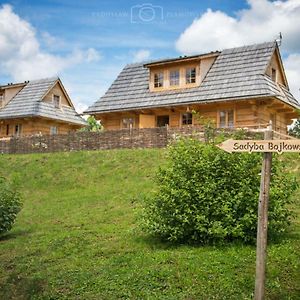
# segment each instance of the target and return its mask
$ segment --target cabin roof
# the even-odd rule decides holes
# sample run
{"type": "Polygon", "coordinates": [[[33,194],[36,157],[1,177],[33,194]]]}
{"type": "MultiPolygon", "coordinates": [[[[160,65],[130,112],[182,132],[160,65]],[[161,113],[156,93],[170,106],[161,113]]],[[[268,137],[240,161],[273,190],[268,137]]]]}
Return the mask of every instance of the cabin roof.
{"type": "MultiPolygon", "coordinates": [[[[183,104],[202,103],[265,97],[275,97],[295,107],[299,108],[299,103],[287,89],[280,85],[273,82],[269,76],[265,74],[266,69],[276,48],[278,47],[276,42],[258,44],[228,49],[223,50],[217,57],[208,73],[202,82],[198,87],[174,90],[150,92],[149,87],[149,70],[147,67],[156,62],[131,64],[125,66],[121,72],[104,95],[84,112],[86,113],[100,113],[158,107],[182,105],[183,104]]],[[[217,55],[217,51],[213,54],[217,55]]]]}
{"type": "MultiPolygon", "coordinates": [[[[63,106],[60,108],[55,108],[53,104],[42,101],[44,97],[51,89],[58,82],[63,88],[61,81],[57,76],[53,78],[49,78],[38,80],[29,81],[25,82],[26,85],[11,99],[7,105],[0,109],[0,119],[6,119],[26,117],[42,117],[80,125],[85,125],[86,123],[77,113],[74,108],[71,102],[71,107],[63,106]]],[[[68,102],[70,100],[67,94],[68,102]]]]}

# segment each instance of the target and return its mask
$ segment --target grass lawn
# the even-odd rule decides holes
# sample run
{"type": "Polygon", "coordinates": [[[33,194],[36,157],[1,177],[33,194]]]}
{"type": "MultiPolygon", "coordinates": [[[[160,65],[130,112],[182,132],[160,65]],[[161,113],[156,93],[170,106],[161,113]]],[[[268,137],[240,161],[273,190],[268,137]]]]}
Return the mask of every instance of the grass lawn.
{"type": "MultiPolygon", "coordinates": [[[[124,150],[89,152],[0,156],[0,176],[7,177],[19,185],[24,199],[24,206],[12,231],[0,239],[0,299],[210,299],[251,299],[253,295],[255,266],[255,247],[232,243],[222,247],[207,246],[201,247],[167,245],[151,239],[141,233],[137,229],[136,217],[139,211],[141,200],[156,188],[152,178],[158,166],[164,163],[164,150],[155,150],[124,150]]],[[[297,204],[294,208],[298,214],[290,233],[280,243],[272,243],[268,249],[267,299],[300,299],[300,202],[297,198],[297,204]]],[[[284,156],[291,169],[300,178],[300,162],[299,155],[284,156]]]]}

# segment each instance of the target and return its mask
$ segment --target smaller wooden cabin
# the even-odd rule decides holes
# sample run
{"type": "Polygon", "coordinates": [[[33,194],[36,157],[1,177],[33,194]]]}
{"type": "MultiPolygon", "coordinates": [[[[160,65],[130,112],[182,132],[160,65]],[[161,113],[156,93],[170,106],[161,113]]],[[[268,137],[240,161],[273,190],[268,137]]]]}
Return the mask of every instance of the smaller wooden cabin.
{"type": "Polygon", "coordinates": [[[58,78],[49,78],[47,79],[28,81],[23,83],[9,84],[0,86],[0,138],[8,138],[12,136],[19,136],[41,134],[45,135],[54,134],[64,134],[78,129],[86,125],[86,121],[78,115],[60,79],[58,78]]]}
{"type": "Polygon", "coordinates": [[[163,126],[178,127],[198,124],[199,122],[192,112],[194,110],[204,117],[212,119],[219,128],[265,127],[268,122],[272,119],[275,130],[286,133],[288,125],[292,123],[292,119],[298,116],[296,111],[300,105],[290,92],[280,55],[279,47],[276,42],[265,43],[235,48],[198,55],[134,64],[127,65],[104,95],[84,112],[95,116],[107,130],[114,130],[131,127],[136,128],[150,128],[163,126]]]}

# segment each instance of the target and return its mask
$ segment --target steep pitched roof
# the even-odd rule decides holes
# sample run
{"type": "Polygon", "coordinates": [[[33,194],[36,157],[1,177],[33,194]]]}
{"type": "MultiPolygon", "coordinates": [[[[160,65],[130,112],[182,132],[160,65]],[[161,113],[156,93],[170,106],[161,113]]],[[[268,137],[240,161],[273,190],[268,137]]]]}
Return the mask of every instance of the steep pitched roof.
{"type": "Polygon", "coordinates": [[[192,88],[157,92],[149,92],[149,69],[143,64],[132,64],[128,65],[124,68],[103,97],[102,97],[85,111],[85,113],[96,113],[158,107],[186,104],[212,102],[228,100],[237,100],[251,98],[273,96],[277,97],[289,104],[298,108],[300,103],[285,89],[281,86],[273,82],[265,73],[266,69],[277,46],[276,42],[265,43],[223,50],[218,56],[200,86],[192,88]]]}
{"type": "Polygon", "coordinates": [[[35,116],[48,118],[81,125],[85,125],[86,123],[76,112],[73,105],[70,107],[64,106],[61,108],[55,108],[53,104],[42,101],[44,97],[54,85],[58,82],[60,83],[60,79],[56,77],[54,78],[50,78],[39,80],[29,81],[19,93],[12,98],[8,104],[4,107],[0,109],[0,119],[4,119],[24,117],[31,117],[35,116]]]}

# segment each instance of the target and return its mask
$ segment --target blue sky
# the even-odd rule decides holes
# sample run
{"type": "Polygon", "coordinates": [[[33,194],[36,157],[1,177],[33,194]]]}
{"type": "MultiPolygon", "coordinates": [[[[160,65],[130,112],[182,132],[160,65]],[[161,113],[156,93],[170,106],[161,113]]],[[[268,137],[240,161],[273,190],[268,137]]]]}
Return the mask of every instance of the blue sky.
{"type": "Polygon", "coordinates": [[[272,1],[262,0],[234,1],[230,0],[190,1],[96,1],[92,0],[80,1],[61,0],[57,1],[0,1],[0,9],[5,17],[8,28],[0,20],[0,48],[13,49],[0,58],[5,62],[0,70],[0,83],[59,75],[78,109],[82,110],[100,97],[110,85],[125,64],[137,61],[217,50],[232,46],[274,40],[282,27],[266,28],[266,23],[263,19],[268,12],[263,12],[264,8],[268,8],[275,13],[285,15],[287,11],[292,15],[282,20],[284,35],[288,44],[282,48],[283,55],[291,69],[293,80],[297,76],[294,64],[288,61],[293,54],[298,63],[300,46],[294,37],[300,32],[294,33],[288,23],[293,18],[300,18],[299,10],[300,4],[298,0],[278,1],[283,5],[275,5],[272,1]],[[259,24],[253,29],[253,33],[245,34],[251,27],[251,19],[259,24]],[[264,34],[256,34],[264,29],[264,34]],[[17,66],[12,60],[20,62],[17,66]]]}

